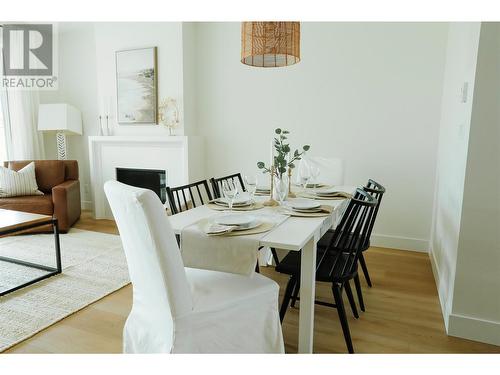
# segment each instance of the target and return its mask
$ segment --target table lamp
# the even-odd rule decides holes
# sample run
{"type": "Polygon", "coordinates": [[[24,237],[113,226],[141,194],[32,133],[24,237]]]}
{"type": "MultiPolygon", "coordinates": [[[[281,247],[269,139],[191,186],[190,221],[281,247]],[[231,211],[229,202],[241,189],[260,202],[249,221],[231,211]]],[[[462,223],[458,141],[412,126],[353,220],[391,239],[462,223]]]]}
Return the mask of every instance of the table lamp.
{"type": "Polygon", "coordinates": [[[80,111],[71,105],[63,103],[56,104],[39,104],[38,121],[38,130],[56,132],[57,150],[58,160],[67,160],[67,155],[66,135],[71,135],[75,134],[80,135],[82,134],[82,123],[80,111]]]}

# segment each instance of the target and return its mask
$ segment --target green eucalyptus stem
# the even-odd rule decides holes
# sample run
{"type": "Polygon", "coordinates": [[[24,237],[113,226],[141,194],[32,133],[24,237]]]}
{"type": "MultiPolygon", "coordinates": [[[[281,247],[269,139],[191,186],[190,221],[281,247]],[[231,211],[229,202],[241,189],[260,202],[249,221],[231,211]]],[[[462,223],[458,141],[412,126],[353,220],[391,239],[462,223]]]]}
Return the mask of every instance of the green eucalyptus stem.
{"type": "Polygon", "coordinates": [[[290,132],[288,130],[277,128],[274,133],[279,137],[274,137],[274,147],[278,154],[273,156],[273,165],[269,167],[266,166],[264,162],[259,161],[257,164],[258,168],[263,170],[263,173],[270,173],[280,178],[286,173],[288,169],[292,169],[295,167],[294,162],[301,159],[301,156],[310,149],[310,145],[304,145],[301,152],[295,150],[290,160],[287,160],[287,156],[291,153],[290,145],[284,142],[287,140],[287,136],[290,132]]]}

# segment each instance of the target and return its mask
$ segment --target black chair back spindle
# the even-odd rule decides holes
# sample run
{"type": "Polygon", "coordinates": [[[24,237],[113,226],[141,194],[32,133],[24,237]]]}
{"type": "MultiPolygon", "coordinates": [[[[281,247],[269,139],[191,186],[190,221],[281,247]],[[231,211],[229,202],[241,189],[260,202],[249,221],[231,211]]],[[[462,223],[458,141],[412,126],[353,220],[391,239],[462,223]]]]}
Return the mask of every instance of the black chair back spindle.
{"type": "Polygon", "coordinates": [[[367,185],[362,189],[368,193],[377,200],[377,204],[375,208],[369,228],[367,242],[363,245],[365,245],[365,249],[369,247],[369,242],[372,232],[378,213],[383,196],[386,191],[385,187],[373,180],[369,178],[367,185]]]}
{"type": "Polygon", "coordinates": [[[328,250],[331,254],[336,254],[337,260],[343,256],[347,256],[348,261],[343,263],[340,272],[336,269],[337,261],[333,262],[330,273],[332,277],[335,270],[335,277],[346,278],[350,277],[355,272],[359,255],[363,249],[363,245],[368,242],[371,223],[378,201],[370,194],[358,188],[355,195],[350,201],[339,223],[335,229],[329,245],[328,250]]]}
{"type": "Polygon", "coordinates": [[[215,198],[222,198],[223,196],[222,182],[227,181],[235,186],[239,185],[241,191],[245,192],[246,190],[241,173],[237,173],[219,178],[211,178],[210,181],[215,198]]]}
{"type": "Polygon", "coordinates": [[[204,204],[213,198],[206,180],[200,181],[185,185],[172,188],[167,186],[166,190],[169,203],[172,214],[175,214],[204,204]]]}

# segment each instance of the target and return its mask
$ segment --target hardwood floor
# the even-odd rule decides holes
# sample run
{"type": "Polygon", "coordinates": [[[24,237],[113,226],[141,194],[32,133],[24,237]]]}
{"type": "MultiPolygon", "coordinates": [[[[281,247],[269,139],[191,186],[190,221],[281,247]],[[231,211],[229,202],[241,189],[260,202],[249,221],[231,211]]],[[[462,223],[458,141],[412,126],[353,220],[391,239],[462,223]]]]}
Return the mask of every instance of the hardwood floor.
{"type": "MultiPolygon", "coordinates": [[[[500,347],[452,337],[446,335],[428,254],[380,248],[371,248],[365,254],[374,287],[369,289],[361,276],[366,308],[357,321],[348,310],[349,322],[356,353],[500,353],[500,347]]],[[[10,349],[8,353],[121,353],[122,329],[131,307],[132,289],[129,285],[74,314],[10,349]]],[[[328,307],[316,306],[314,353],[347,353],[336,310],[328,307]]],[[[298,308],[292,308],[286,314],[283,329],[287,352],[296,353],[298,332],[298,308]]],[[[109,233],[117,233],[114,222],[106,220],[93,220],[89,213],[84,213],[76,228],[109,233]]],[[[264,267],[262,273],[278,282],[282,291],[288,279],[277,273],[270,267],[264,267]]],[[[332,301],[330,286],[326,284],[317,284],[317,298],[332,301]]]]}

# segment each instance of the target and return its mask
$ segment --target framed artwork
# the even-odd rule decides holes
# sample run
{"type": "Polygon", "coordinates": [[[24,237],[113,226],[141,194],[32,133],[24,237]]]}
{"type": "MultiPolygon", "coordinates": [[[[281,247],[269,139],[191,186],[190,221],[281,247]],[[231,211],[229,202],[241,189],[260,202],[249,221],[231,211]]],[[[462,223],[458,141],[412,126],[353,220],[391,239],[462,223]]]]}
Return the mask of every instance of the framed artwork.
{"type": "Polygon", "coordinates": [[[157,124],[157,110],[158,106],[157,83],[157,47],[146,48],[118,51],[116,53],[117,106],[117,113],[118,123],[125,125],[128,124],[157,124]]]}

